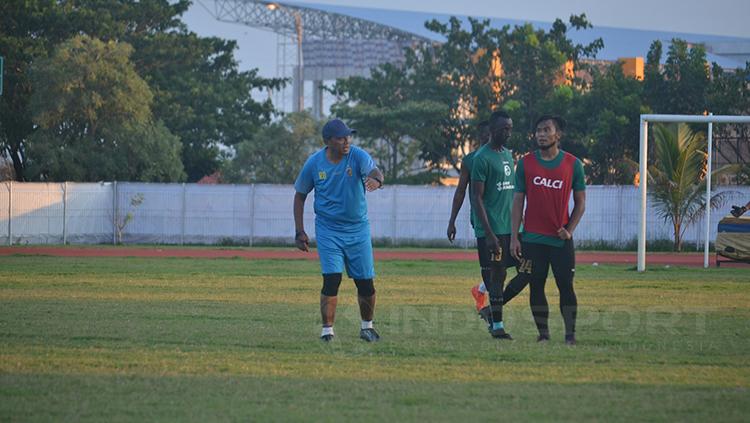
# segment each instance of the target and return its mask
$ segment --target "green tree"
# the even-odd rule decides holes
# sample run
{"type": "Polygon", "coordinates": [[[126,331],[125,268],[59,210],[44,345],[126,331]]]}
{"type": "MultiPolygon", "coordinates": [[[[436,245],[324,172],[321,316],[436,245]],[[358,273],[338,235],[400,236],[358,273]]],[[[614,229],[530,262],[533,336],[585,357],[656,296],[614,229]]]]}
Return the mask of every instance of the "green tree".
{"type": "Polygon", "coordinates": [[[478,122],[488,118],[491,112],[501,106],[504,96],[504,89],[501,70],[503,58],[498,47],[501,31],[490,27],[489,20],[468,19],[468,25],[464,25],[458,18],[452,16],[446,24],[433,19],[424,24],[426,28],[445,38],[445,42],[437,45],[426,45],[408,57],[413,59],[410,65],[410,78],[415,89],[412,98],[427,100],[442,105],[442,116],[434,116],[428,131],[422,131],[424,138],[420,158],[437,170],[445,164],[458,171],[461,158],[471,150],[479,146],[478,122]]]}
{"type": "Polygon", "coordinates": [[[592,83],[590,89],[581,95],[580,100],[570,107],[568,117],[569,129],[565,139],[576,138],[582,142],[583,152],[582,156],[588,159],[586,173],[591,184],[629,184],[633,182],[634,170],[627,160],[637,158],[639,151],[639,115],[649,111],[642,101],[643,83],[637,79],[624,76],[622,70],[621,63],[617,62],[600,71],[596,68],[592,69],[592,83]]]}
{"type": "Polygon", "coordinates": [[[492,110],[500,104],[501,80],[495,70],[498,63],[493,33],[488,21],[469,20],[469,29],[463,29],[460,19],[453,17],[446,23],[431,21],[424,24],[427,28],[445,37],[447,42],[437,45],[424,45],[412,50],[407,48],[405,64],[401,67],[386,65],[373,69],[371,78],[350,78],[337,81],[334,91],[344,99],[333,108],[335,114],[346,118],[363,131],[359,135],[391,181],[422,181],[435,182],[440,175],[442,166],[446,164],[458,170],[460,158],[478,145],[477,122],[487,117],[492,110]],[[426,169],[417,165],[417,158],[427,165],[426,169]],[[414,176],[413,171],[423,172],[414,176]]]}
{"type": "Polygon", "coordinates": [[[182,142],[182,158],[189,181],[195,181],[218,170],[221,160],[221,146],[231,146],[248,139],[263,126],[269,124],[275,111],[270,99],[260,102],[252,98],[252,91],[278,89],[283,84],[283,80],[260,78],[255,70],[241,72],[233,55],[237,47],[235,41],[228,41],[215,38],[202,38],[185,31],[177,31],[146,37],[131,37],[136,50],[133,59],[141,76],[148,82],[155,94],[153,112],[182,142]]]}
{"type": "MultiPolygon", "coordinates": [[[[560,19],[556,20],[549,31],[537,30],[530,24],[514,27],[512,32],[509,27],[504,28],[500,46],[503,58],[504,78],[504,87],[509,94],[507,100],[516,102],[510,113],[514,121],[514,132],[509,143],[513,149],[521,152],[526,151],[533,146],[532,140],[533,124],[540,115],[553,112],[567,118],[572,103],[576,101],[584,82],[572,75],[566,74],[565,65],[571,65],[573,70],[582,68],[580,60],[586,57],[594,57],[603,46],[603,40],[597,39],[586,45],[573,43],[568,37],[569,30],[584,30],[593,27],[584,14],[570,16],[568,26],[560,19]]],[[[566,136],[566,142],[570,143],[574,138],[574,127],[570,127],[566,136]]],[[[573,145],[568,144],[565,148],[574,152],[573,145]]]]}
{"type": "MultiPolygon", "coordinates": [[[[750,115],[750,63],[746,63],[745,68],[726,71],[715,62],[712,66],[712,75],[711,84],[708,91],[708,110],[717,115],[750,115]]],[[[728,124],[726,125],[714,125],[715,154],[730,163],[734,162],[740,165],[737,175],[736,182],[740,184],[750,184],[750,153],[746,147],[750,141],[750,125],[742,124],[728,124]]]]}
{"type": "MultiPolygon", "coordinates": [[[[656,124],[654,128],[654,164],[649,167],[649,192],[661,218],[673,224],[674,250],[681,251],[683,237],[687,227],[702,217],[705,211],[706,199],[706,184],[705,177],[707,156],[706,149],[707,145],[705,134],[693,132],[686,124],[672,125],[656,124]]],[[[723,205],[728,200],[727,191],[710,196],[710,208],[715,209],[723,205]]],[[[724,166],[713,171],[712,177],[734,170],[734,166],[724,166]]]]}
{"type": "Polygon", "coordinates": [[[727,71],[717,64],[713,62],[711,83],[707,93],[708,109],[715,114],[722,115],[745,115],[750,113],[750,62],[747,62],[744,69],[735,69],[731,71],[727,71]]]}
{"type": "MultiPolygon", "coordinates": [[[[541,100],[558,95],[554,85],[560,77],[562,65],[569,61],[576,63],[580,57],[594,54],[602,44],[600,39],[586,46],[575,44],[567,38],[568,26],[558,20],[548,32],[534,30],[531,25],[497,28],[491,28],[488,21],[468,18],[468,26],[453,16],[445,23],[434,20],[424,24],[428,29],[445,38],[445,42],[433,45],[424,45],[413,51],[406,50],[406,61],[402,69],[390,66],[377,69],[370,80],[352,78],[337,81],[337,92],[345,98],[336,112],[357,118],[357,125],[372,127],[372,138],[387,139],[384,143],[390,147],[389,156],[393,159],[408,150],[403,144],[419,141],[421,159],[437,170],[446,164],[457,170],[460,158],[478,145],[477,123],[487,118],[492,111],[503,106],[511,112],[517,132],[511,144],[525,148],[529,137],[528,127],[541,112],[538,105],[541,100]],[[401,107],[399,112],[411,117],[394,130],[395,123],[383,124],[397,114],[388,114],[401,107]],[[374,84],[372,91],[367,90],[367,82],[374,84]]],[[[570,17],[570,25],[576,29],[591,27],[583,15],[570,17]]],[[[390,168],[397,169],[392,160],[390,168]]]]}
{"type": "Polygon", "coordinates": [[[710,74],[705,49],[702,45],[689,45],[685,40],[673,39],[668,49],[665,64],[661,66],[662,45],[660,41],[654,41],[647,56],[644,91],[646,102],[655,113],[668,114],[703,114],[707,109],[708,105],[707,96],[710,84],[710,74]]]}
{"type": "Polygon", "coordinates": [[[57,45],[81,33],[104,40],[121,40],[130,33],[139,33],[145,36],[174,27],[180,22],[173,18],[184,12],[189,5],[189,0],[180,0],[173,2],[166,0],[122,1],[116,0],[7,0],[0,3],[0,48],[5,58],[4,94],[0,99],[0,152],[13,162],[16,178],[20,181],[27,180],[26,167],[30,160],[29,151],[30,138],[35,129],[29,105],[32,94],[38,89],[30,82],[30,70],[32,63],[50,56],[57,45]]]}
{"type": "Polygon", "coordinates": [[[432,132],[430,127],[437,120],[444,108],[442,104],[425,101],[405,101],[389,107],[380,107],[373,105],[360,103],[352,107],[337,107],[333,109],[335,114],[348,120],[358,131],[356,139],[360,142],[360,146],[371,152],[374,159],[390,183],[397,183],[402,179],[424,171],[426,169],[414,167],[417,159],[421,152],[422,145],[429,140],[424,136],[432,132]]]}
{"type": "Polygon", "coordinates": [[[286,114],[281,120],[264,127],[254,134],[252,138],[235,145],[235,156],[225,161],[222,171],[223,180],[230,183],[283,183],[288,184],[294,182],[307,157],[317,149],[322,148],[323,144],[321,137],[321,123],[312,118],[307,112],[286,114]]]}
{"type": "Polygon", "coordinates": [[[358,130],[357,139],[361,146],[371,152],[374,159],[390,183],[396,183],[401,179],[409,177],[424,143],[428,142],[433,130],[444,115],[447,108],[444,104],[430,100],[409,100],[416,96],[415,82],[405,73],[405,69],[389,64],[373,69],[370,78],[354,77],[337,81],[334,91],[340,95],[345,95],[349,101],[339,102],[332,107],[332,114],[347,120],[358,130]]]}
{"type": "Polygon", "coordinates": [[[45,57],[53,45],[67,38],[68,34],[60,35],[61,29],[65,25],[60,25],[62,12],[60,4],[53,0],[40,1],[24,0],[10,0],[0,2],[0,50],[5,60],[3,84],[3,94],[0,98],[0,148],[2,155],[12,161],[17,180],[21,181],[25,180],[26,152],[26,141],[34,128],[28,108],[28,104],[32,88],[28,75],[29,68],[33,60],[45,57]]]}
{"type": "Polygon", "coordinates": [[[153,96],[147,84],[138,75],[129,59],[133,49],[128,44],[111,41],[106,43],[87,36],[78,36],[61,44],[51,57],[36,61],[32,67],[30,81],[37,88],[31,98],[29,107],[33,121],[39,128],[30,136],[28,172],[32,179],[84,181],[111,179],[146,181],[175,181],[185,178],[179,156],[180,145],[178,138],[173,135],[159,122],[152,122],[150,106],[153,96]]]}
{"type": "Polygon", "coordinates": [[[26,166],[34,158],[29,156],[31,136],[35,129],[29,109],[30,97],[38,89],[30,83],[29,69],[32,63],[50,56],[57,45],[81,33],[105,41],[125,41],[135,48],[131,58],[137,72],[150,86],[154,95],[152,111],[156,120],[161,120],[169,131],[179,137],[184,145],[182,153],[191,181],[217,169],[220,156],[219,144],[230,145],[248,138],[261,126],[269,122],[274,111],[269,101],[257,102],[252,99],[252,91],[277,88],[283,81],[258,78],[257,71],[239,72],[233,55],[236,45],[232,42],[211,38],[200,38],[188,31],[179,18],[191,4],[189,0],[8,0],[0,3],[0,50],[6,58],[4,95],[0,99],[0,153],[12,160],[17,180],[26,180],[26,166]]]}
{"type": "MultiPolygon", "coordinates": [[[[455,88],[455,92],[447,92],[447,98],[455,99],[450,111],[453,115],[473,117],[477,121],[487,118],[492,111],[501,107],[507,110],[514,119],[514,127],[518,129],[511,141],[511,145],[518,146],[528,141],[530,125],[540,115],[551,111],[538,105],[547,99],[546,106],[558,99],[573,97],[573,89],[559,85],[574,82],[575,78],[564,74],[563,66],[569,62],[575,68],[582,57],[594,56],[603,45],[602,39],[597,39],[587,45],[573,43],[568,37],[569,29],[584,30],[592,26],[583,14],[570,16],[568,25],[558,18],[548,31],[537,30],[530,24],[511,27],[491,28],[488,21],[469,20],[470,27],[463,30],[460,19],[452,18],[447,25],[434,21],[426,23],[427,28],[446,38],[446,42],[435,48],[435,60],[424,60],[422,69],[431,69],[430,75],[438,75],[437,80],[455,88]]],[[[471,139],[476,127],[466,128],[465,121],[448,121],[449,125],[455,122],[457,127],[444,131],[449,137],[471,139]]]]}

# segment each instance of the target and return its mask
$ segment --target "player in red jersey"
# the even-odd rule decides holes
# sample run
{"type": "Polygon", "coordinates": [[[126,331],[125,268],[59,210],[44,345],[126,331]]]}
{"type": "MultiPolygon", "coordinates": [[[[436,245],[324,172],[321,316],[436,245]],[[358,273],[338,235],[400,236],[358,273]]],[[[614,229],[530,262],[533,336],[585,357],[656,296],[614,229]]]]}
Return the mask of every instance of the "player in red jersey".
{"type": "Polygon", "coordinates": [[[575,257],[573,234],[585,210],[585,183],[582,162],[574,156],[560,149],[559,145],[566,122],[557,116],[544,115],[537,120],[535,136],[538,149],[527,154],[518,162],[511,220],[511,254],[518,259],[522,257],[531,263],[530,304],[539,335],[538,341],[550,340],[548,325],[549,308],[544,289],[550,265],[560,294],[560,307],[565,326],[565,342],[569,345],[576,344],[575,329],[577,309],[577,300],[573,285],[575,269],[575,257]],[[573,191],[574,206],[570,215],[568,207],[571,193],[573,191]],[[524,231],[519,242],[518,234],[522,218],[524,223],[524,231]]]}

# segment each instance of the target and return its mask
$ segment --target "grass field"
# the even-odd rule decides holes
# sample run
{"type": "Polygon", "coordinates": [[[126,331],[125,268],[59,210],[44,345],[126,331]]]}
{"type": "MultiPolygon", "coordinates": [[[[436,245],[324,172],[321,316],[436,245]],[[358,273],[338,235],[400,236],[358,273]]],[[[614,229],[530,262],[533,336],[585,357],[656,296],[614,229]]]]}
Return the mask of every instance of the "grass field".
{"type": "Polygon", "coordinates": [[[745,269],[654,269],[642,275],[623,267],[581,265],[577,270],[576,288],[580,304],[577,347],[564,347],[554,282],[548,282],[553,340],[548,345],[537,345],[526,291],[506,309],[506,324],[516,341],[494,341],[473,311],[468,289],[479,277],[475,262],[414,262],[384,261],[378,263],[376,326],[384,339],[375,345],[357,339],[359,322],[353,283],[342,283],[334,344],[326,345],[319,341],[318,295],[321,284],[316,261],[252,261],[233,259],[54,258],[13,256],[0,258],[0,421],[384,421],[388,420],[469,421],[747,421],[750,410],[750,273],[745,269]]]}

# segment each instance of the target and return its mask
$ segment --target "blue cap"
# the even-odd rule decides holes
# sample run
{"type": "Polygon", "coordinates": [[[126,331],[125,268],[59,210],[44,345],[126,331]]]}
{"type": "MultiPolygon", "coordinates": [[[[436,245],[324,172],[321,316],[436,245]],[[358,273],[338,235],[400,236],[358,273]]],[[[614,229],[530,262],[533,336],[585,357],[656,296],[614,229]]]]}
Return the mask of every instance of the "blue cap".
{"type": "Polygon", "coordinates": [[[324,126],[322,130],[322,136],[325,141],[332,138],[339,138],[348,136],[357,132],[357,131],[348,127],[342,120],[338,119],[334,119],[327,122],[324,126]]]}

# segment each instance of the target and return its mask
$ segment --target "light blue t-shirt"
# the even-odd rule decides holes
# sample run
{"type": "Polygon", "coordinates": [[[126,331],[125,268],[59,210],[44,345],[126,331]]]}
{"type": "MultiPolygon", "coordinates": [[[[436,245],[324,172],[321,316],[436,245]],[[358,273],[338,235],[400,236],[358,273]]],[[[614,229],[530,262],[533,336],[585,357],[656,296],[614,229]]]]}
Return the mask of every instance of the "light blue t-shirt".
{"type": "Polygon", "coordinates": [[[364,180],[376,166],[370,155],[362,149],[352,145],[349,152],[338,164],[331,163],[326,157],[326,147],[311,155],[305,163],[295,183],[295,190],[302,194],[306,194],[315,189],[314,208],[316,216],[316,231],[327,230],[348,233],[355,233],[363,231],[369,231],[365,193],[364,180]]]}

